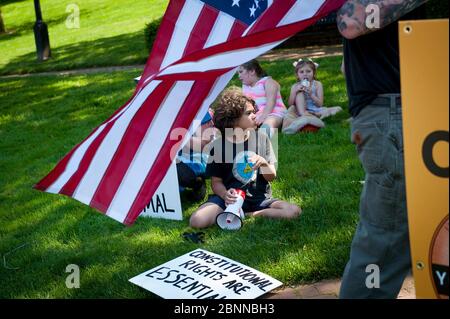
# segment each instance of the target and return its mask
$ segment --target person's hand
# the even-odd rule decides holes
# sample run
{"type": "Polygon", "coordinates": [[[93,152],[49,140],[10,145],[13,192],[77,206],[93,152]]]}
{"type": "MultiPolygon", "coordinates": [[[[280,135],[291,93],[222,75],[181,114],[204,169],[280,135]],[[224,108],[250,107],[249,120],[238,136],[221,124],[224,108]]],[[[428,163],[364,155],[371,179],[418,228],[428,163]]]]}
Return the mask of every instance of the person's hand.
{"type": "Polygon", "coordinates": [[[264,113],[261,114],[256,117],[256,122],[257,126],[259,126],[264,123],[267,118],[268,115],[264,113]]]}
{"type": "Polygon", "coordinates": [[[293,88],[294,92],[298,93],[303,92],[304,86],[299,83],[295,84],[293,88]]]}
{"type": "Polygon", "coordinates": [[[253,165],[253,170],[256,170],[260,168],[261,167],[268,166],[268,161],[267,163],[266,159],[259,155],[256,154],[249,158],[249,160],[253,165]]]}
{"type": "Polygon", "coordinates": [[[312,90],[310,86],[307,87],[303,86],[303,90],[306,94],[311,95],[312,91],[312,90]]]}
{"type": "Polygon", "coordinates": [[[238,197],[236,190],[233,188],[231,188],[226,192],[224,200],[226,205],[234,204],[237,200],[237,195],[238,197]]]}

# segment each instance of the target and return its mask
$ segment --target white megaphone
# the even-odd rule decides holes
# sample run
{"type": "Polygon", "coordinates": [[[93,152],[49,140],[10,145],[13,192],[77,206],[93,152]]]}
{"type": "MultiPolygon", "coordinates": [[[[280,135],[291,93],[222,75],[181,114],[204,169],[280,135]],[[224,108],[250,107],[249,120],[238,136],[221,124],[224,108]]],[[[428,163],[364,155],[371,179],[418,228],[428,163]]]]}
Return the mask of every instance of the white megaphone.
{"type": "Polygon", "coordinates": [[[236,192],[238,197],[236,202],[227,206],[224,212],[218,215],[216,219],[216,223],[221,229],[230,230],[236,230],[241,229],[245,215],[242,209],[242,206],[244,202],[246,194],[243,190],[237,189],[236,192]]]}

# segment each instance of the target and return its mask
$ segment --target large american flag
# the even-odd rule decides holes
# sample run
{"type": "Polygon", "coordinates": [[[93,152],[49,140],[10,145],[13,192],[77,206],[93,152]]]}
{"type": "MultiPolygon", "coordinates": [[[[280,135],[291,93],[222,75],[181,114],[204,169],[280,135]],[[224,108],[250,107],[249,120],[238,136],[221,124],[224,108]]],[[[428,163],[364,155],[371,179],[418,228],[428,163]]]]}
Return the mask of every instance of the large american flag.
{"type": "Polygon", "coordinates": [[[176,128],[184,128],[194,133],[198,122],[193,119],[201,119],[215,99],[231,80],[238,66],[268,51],[341,6],[346,0],[171,0],[162,21],[151,53],[141,78],[131,99],[91,133],[88,137],[69,152],[46,177],[34,186],[45,192],[64,194],[97,209],[112,218],[127,225],[131,225],[150,201],[172,162],[172,156],[189,136],[174,134],[176,128]]]}

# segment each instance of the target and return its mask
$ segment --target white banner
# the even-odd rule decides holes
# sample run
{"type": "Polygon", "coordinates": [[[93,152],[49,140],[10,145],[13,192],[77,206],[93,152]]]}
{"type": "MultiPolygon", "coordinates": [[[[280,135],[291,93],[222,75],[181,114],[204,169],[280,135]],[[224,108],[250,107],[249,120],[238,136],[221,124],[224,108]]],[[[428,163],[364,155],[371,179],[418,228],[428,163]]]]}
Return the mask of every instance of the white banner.
{"type": "Polygon", "coordinates": [[[160,184],[151,201],[144,209],[139,216],[145,217],[160,218],[174,220],[183,220],[182,211],[176,165],[175,160],[170,167],[165,177],[160,184]]]}
{"type": "Polygon", "coordinates": [[[280,281],[240,263],[219,255],[200,249],[193,251],[154,268],[130,279],[129,281],[166,299],[254,299],[282,285],[280,281]]]}

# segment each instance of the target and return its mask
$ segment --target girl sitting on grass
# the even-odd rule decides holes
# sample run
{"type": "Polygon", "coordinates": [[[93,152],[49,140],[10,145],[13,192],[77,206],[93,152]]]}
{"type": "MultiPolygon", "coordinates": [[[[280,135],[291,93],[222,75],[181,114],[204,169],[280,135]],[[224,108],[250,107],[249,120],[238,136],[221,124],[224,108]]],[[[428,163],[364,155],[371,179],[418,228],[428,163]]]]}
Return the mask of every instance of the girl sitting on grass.
{"type": "Polygon", "coordinates": [[[330,107],[324,107],[324,94],[322,82],[317,81],[316,77],[316,73],[318,65],[310,59],[301,59],[293,64],[295,68],[295,73],[298,81],[292,86],[289,101],[290,108],[288,110],[283,122],[283,133],[288,134],[294,134],[300,129],[301,129],[305,122],[301,117],[306,116],[317,116],[320,120],[333,115],[343,110],[340,106],[330,107]]]}

